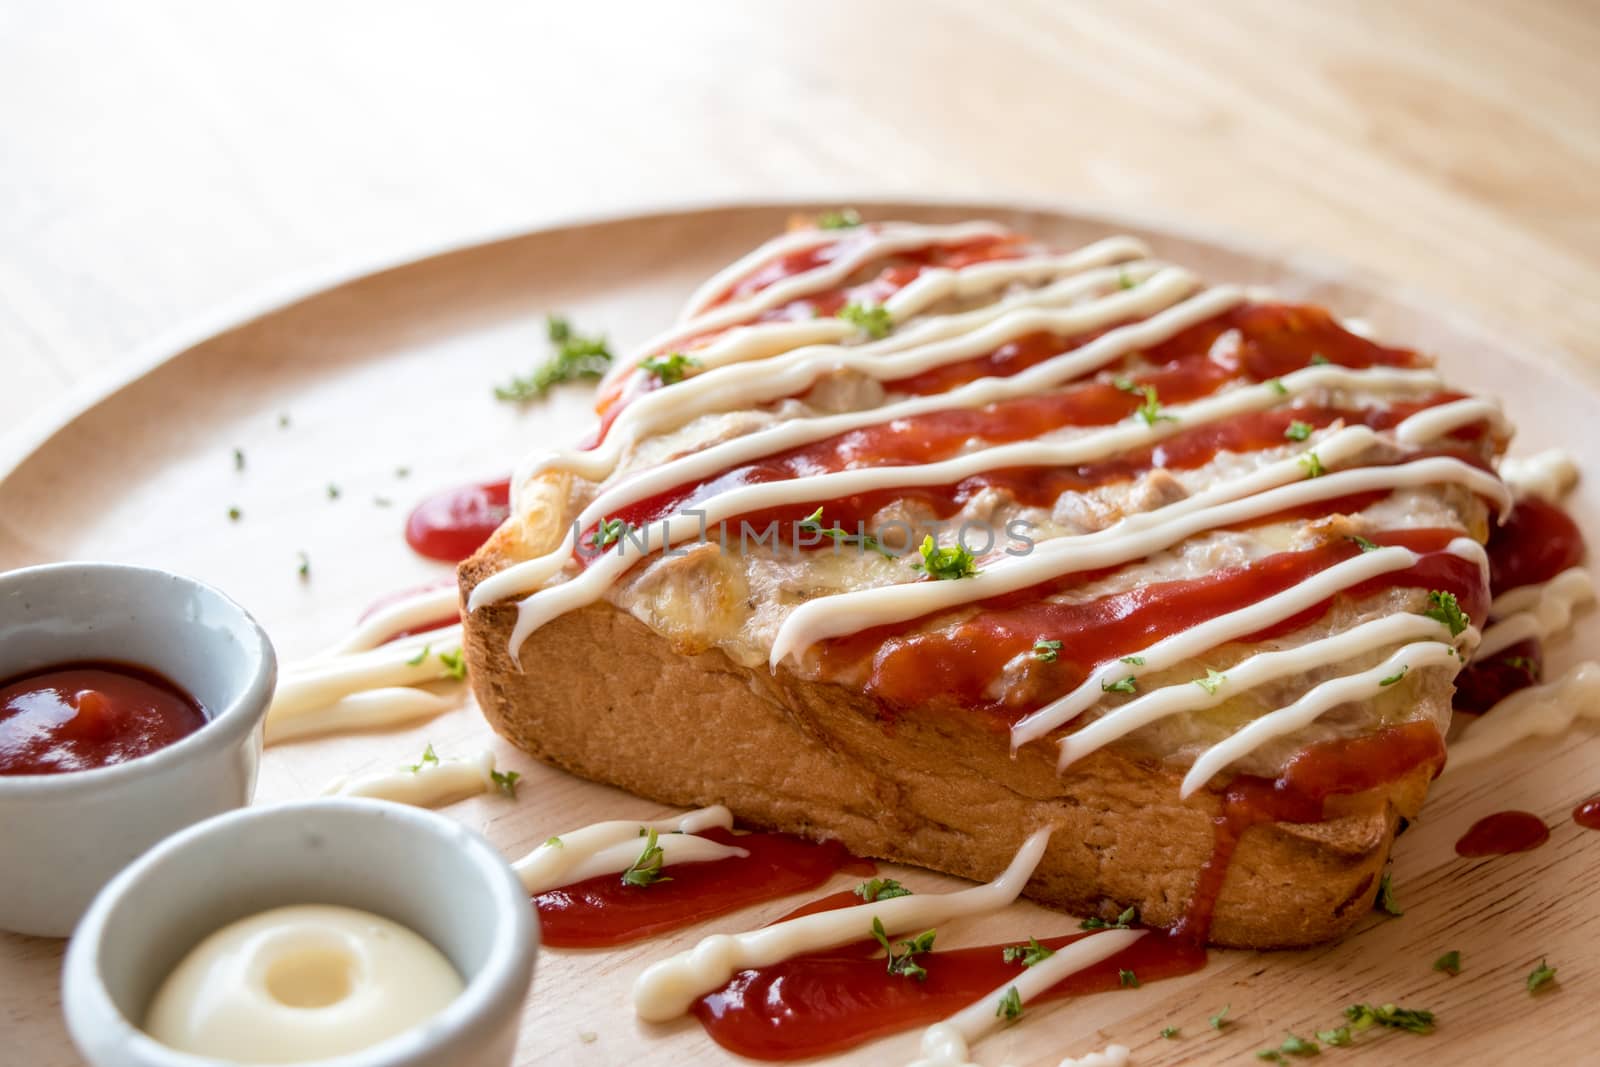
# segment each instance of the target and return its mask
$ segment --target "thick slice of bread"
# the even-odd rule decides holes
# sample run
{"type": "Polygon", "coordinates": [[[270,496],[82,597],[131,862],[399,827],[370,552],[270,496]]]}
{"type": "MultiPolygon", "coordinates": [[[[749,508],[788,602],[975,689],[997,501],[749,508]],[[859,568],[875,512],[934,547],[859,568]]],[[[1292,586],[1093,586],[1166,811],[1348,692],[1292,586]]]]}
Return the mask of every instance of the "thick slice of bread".
{"type": "MultiPolygon", "coordinates": [[[[853,690],[738,665],[717,649],[687,655],[631,615],[601,601],[539,628],[521,649],[521,670],[506,650],[517,610],[511,604],[485,606],[466,618],[466,650],[474,693],[494,730],[540,760],[655,800],[685,806],[725,803],[744,825],[837,839],[856,853],[985,880],[1001,871],[1029,831],[1048,823],[1056,828],[1047,853],[1026,891],[1032,898],[1082,914],[1114,915],[1133,904],[1150,925],[1180,920],[1212,849],[1220,798],[1209,790],[1180,801],[1177,773],[1111,747],[1057,774],[1050,746],[1031,745],[1012,758],[1003,727],[981,715],[907,712],[886,720],[872,700],[853,690]]],[[[1218,898],[1210,938],[1215,944],[1261,948],[1300,946],[1338,937],[1371,907],[1400,816],[1413,815],[1425,796],[1430,768],[1420,767],[1388,788],[1330,800],[1327,820],[1312,824],[1264,824],[1245,830],[1218,898]]],[[[511,522],[460,569],[463,596],[485,578],[549,541],[511,522]]]]}

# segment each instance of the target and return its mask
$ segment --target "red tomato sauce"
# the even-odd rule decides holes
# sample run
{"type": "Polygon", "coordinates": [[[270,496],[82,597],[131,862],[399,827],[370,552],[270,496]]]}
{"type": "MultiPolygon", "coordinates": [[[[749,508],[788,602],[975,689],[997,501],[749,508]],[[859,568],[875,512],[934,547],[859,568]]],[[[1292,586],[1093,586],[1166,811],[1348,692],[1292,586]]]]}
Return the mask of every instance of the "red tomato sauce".
{"type": "Polygon", "coordinates": [[[1455,844],[1455,851],[1460,857],[1473,858],[1502,855],[1532,850],[1545,843],[1550,836],[1548,828],[1538,816],[1524,811],[1506,811],[1490,815],[1476,822],[1455,844]]]}
{"type": "MultiPolygon", "coordinates": [[[[881,948],[871,939],[856,944],[794,958],[771,966],[739,972],[726,987],[700,999],[691,1009],[713,1039],[729,1051],[758,1060],[797,1060],[843,1051],[876,1037],[939,1021],[1012,981],[1025,969],[1021,961],[1004,961],[1005,944],[935,951],[915,957],[927,973],[924,979],[888,973],[881,948]]],[[[1139,984],[1196,972],[1205,964],[1205,949],[1190,942],[1151,932],[1120,953],[1065,978],[1024,1007],[1024,1014],[1040,1002],[1123,988],[1122,971],[1130,971],[1139,984]]],[[[1044,947],[1055,951],[1093,934],[1077,933],[1038,939],[1044,947]]]]}
{"type": "Polygon", "coordinates": [[[66,663],[0,682],[0,775],[54,774],[104,767],[133,760],[170,745],[206,725],[207,713],[195,699],[162,676],[141,667],[111,662],[66,663]]]}
{"type": "Polygon", "coordinates": [[[749,850],[749,857],[672,865],[663,869],[668,877],[647,886],[626,885],[618,874],[600,876],[534,895],[540,918],[543,942],[548,946],[594,948],[630,943],[778,897],[815,888],[840,870],[869,876],[877,870],[872,863],[856,858],[836,842],[814,843],[791,835],[772,833],[735,834],[717,827],[700,832],[700,836],[749,850]]]}
{"type": "Polygon", "coordinates": [[[1589,829],[1600,830],[1600,795],[1591,798],[1574,808],[1572,815],[1574,822],[1579,826],[1589,829]]]}
{"type": "MultiPolygon", "coordinates": [[[[1088,601],[1062,604],[1044,598],[1105,573],[1074,575],[973,605],[975,613],[940,629],[922,628],[934,618],[874,628],[822,643],[820,655],[823,675],[859,684],[891,708],[950,702],[1015,715],[1030,711],[1075,689],[1100,665],[1134,653],[1163,638],[1268,598],[1362,552],[1358,545],[1342,538],[1305,550],[1280,553],[1193,579],[1153,583],[1088,601]],[[1036,681],[1027,687],[1010,687],[1012,704],[997,706],[987,692],[1010,660],[1042,639],[1058,640],[1063,644],[1055,662],[1037,664],[1036,681]]],[[[1445,550],[1457,534],[1449,530],[1413,530],[1374,534],[1376,544],[1406,546],[1423,556],[1414,566],[1355,585],[1342,595],[1355,598],[1387,588],[1408,587],[1454,593],[1463,611],[1480,619],[1489,602],[1479,566],[1445,550]]],[[[1263,640],[1296,630],[1319,618],[1332,604],[1329,600],[1242,641],[1263,640]]]]}
{"type": "Polygon", "coordinates": [[[474,485],[468,485],[438,493],[424,500],[413,509],[406,522],[405,537],[412,549],[424,557],[450,563],[460,562],[473,554],[509,515],[509,479],[474,485]]]}

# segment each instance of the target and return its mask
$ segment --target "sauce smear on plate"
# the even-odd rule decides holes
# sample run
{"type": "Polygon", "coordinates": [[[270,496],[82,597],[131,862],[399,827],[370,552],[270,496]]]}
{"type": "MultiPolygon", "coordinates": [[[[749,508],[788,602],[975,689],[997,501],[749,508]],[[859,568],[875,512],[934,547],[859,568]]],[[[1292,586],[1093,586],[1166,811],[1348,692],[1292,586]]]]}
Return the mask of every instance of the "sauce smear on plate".
{"type": "Polygon", "coordinates": [[[453,563],[464,560],[479,548],[509,514],[509,479],[474,485],[469,485],[436,494],[422,501],[410,514],[405,529],[406,540],[413,550],[427,558],[453,563]]]}
{"type": "Polygon", "coordinates": [[[1470,858],[1504,855],[1531,850],[1545,843],[1549,837],[1549,830],[1538,816],[1524,811],[1506,811],[1493,814],[1478,821],[1456,842],[1455,851],[1459,856],[1470,858]]]}

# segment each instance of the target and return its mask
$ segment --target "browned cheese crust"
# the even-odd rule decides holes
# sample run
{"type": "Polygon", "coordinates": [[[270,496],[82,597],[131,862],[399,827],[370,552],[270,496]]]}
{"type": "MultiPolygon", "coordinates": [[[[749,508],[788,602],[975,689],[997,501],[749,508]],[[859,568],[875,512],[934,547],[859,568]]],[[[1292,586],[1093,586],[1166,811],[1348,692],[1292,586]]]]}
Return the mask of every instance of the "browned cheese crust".
{"type": "MultiPolygon", "coordinates": [[[[885,718],[871,698],[851,689],[738,665],[720,651],[687,652],[610,603],[598,602],[536,630],[520,651],[521,667],[507,653],[516,610],[513,604],[486,606],[467,617],[465,645],[472,686],[489,724],[506,739],[541,761],[663,803],[685,806],[726,804],[743,825],[838,840],[858,854],[986,881],[1002,871],[1029,832],[1045,824],[1055,827],[1047,852],[1026,890],[1028,897],[1077,913],[1112,917],[1131,904],[1150,925],[1172,924],[1181,918],[1212,849],[1220,795],[1207,789],[1180,801],[1178,773],[1112,745],[1057,773],[1050,745],[1029,745],[1012,758],[1003,727],[986,717],[929,710],[885,718]]],[[[1330,800],[1327,820],[1317,824],[1260,824],[1245,831],[1221,889],[1209,940],[1218,945],[1258,948],[1301,946],[1336,938],[1371,908],[1400,816],[1414,816],[1426,793],[1428,768],[1420,768],[1391,788],[1330,800]]],[[[513,520],[459,570],[463,597],[481,580],[535,550],[513,520]]]]}

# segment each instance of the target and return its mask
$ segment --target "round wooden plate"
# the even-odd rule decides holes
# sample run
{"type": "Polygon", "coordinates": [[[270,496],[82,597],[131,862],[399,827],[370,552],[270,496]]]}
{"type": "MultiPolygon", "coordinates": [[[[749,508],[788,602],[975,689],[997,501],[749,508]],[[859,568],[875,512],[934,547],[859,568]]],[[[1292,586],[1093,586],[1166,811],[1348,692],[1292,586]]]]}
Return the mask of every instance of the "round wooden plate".
{"type": "MultiPolygon", "coordinates": [[[[590,420],[586,387],[567,387],[524,409],[495,401],[492,387],[544,359],[543,316],[554,310],[625,349],[663,326],[699,281],[818,204],[770,204],[652,214],[542,231],[431,257],[352,280],[258,315],[170,355],[71,418],[0,477],[0,570],[48,560],[98,558],[155,564],[214,582],[255,612],[290,662],[332,642],[379,596],[448,577],[450,569],[414,557],[400,537],[406,509],[427,491],[504,474],[530,446],[573,440],[590,420]]],[[[1600,786],[1600,741],[1583,731],[1559,740],[1526,742],[1497,764],[1444,781],[1397,849],[1393,880],[1405,917],[1372,916],[1341,944],[1295,953],[1218,952],[1200,975],[1038,1008],[975,1050],[981,1063],[1053,1063],[1114,1041],[1131,1046],[1139,1066],[1233,1058],[1338,1024],[1346,1004],[1393,1002],[1438,1013],[1437,1034],[1370,1033],[1330,1055],[1380,1063],[1423,1052],[1461,1063],[1497,1063],[1537,1050],[1552,1061],[1589,1055],[1587,1004],[1600,989],[1592,944],[1600,903],[1588,890],[1600,871],[1600,836],[1574,826],[1568,811],[1600,786]],[[1553,827],[1551,842],[1533,853],[1486,861],[1457,860],[1451,846],[1473,820],[1505,807],[1537,811],[1553,827]],[[1530,998],[1523,978],[1545,955],[1558,970],[1559,987],[1530,998]],[[1460,949],[1464,972],[1454,979],[1431,970],[1433,959],[1460,949]],[[1233,1024],[1218,1032],[1206,1020],[1226,1004],[1233,1024]]],[[[1138,232],[1163,256],[1215,279],[1264,284],[1369,322],[1383,339],[1436,353],[1453,381],[1502,398],[1521,429],[1514,452],[1561,445],[1584,461],[1600,461],[1600,392],[1423,299],[1381,288],[1313,257],[1260,251],[1178,230],[1082,214],[986,204],[860,204],[868,218],[994,219],[1066,246],[1116,232],[1138,232]]],[[[492,746],[502,765],[526,774],[518,799],[479,797],[448,809],[514,857],[556,833],[599,818],[655,815],[658,806],[540,767],[491,735],[459,685],[464,707],[417,728],[273,747],[265,758],[258,803],[313,796],[335,775],[413,762],[427,742],[447,756],[492,746]]],[[[625,994],[641,966],[711,931],[761,924],[793,904],[787,900],[620,951],[543,953],[523,1024],[520,1062],[665,1064],[732,1062],[691,1021],[660,1028],[636,1022],[625,994]]],[[[7,1019],[2,1059],[42,1067],[76,1063],[58,1014],[59,943],[0,935],[0,1017],[7,1019]]],[[[1022,902],[1002,915],[941,930],[940,947],[1066,932],[1074,921],[1022,902]]],[[[911,1032],[857,1050],[837,1063],[907,1062],[916,1052],[911,1032]]],[[[1552,657],[1552,671],[1598,643],[1600,621],[1591,614],[1552,657]]],[[[1600,522],[1600,491],[1586,485],[1569,503],[1586,530],[1600,522]]],[[[894,871],[912,887],[932,889],[955,883],[924,871],[894,871]]]]}

